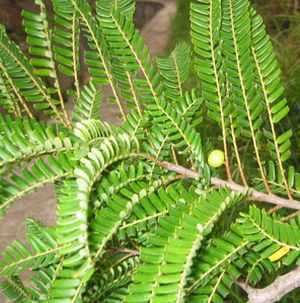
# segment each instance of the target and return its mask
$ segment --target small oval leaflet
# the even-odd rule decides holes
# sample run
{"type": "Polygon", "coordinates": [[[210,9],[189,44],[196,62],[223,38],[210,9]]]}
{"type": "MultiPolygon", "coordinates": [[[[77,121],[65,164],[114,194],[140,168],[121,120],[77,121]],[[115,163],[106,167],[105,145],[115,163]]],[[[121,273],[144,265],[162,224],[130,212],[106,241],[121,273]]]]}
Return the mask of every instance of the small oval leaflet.
{"type": "Polygon", "coordinates": [[[273,262],[280,260],[281,258],[287,254],[290,250],[290,249],[291,248],[283,246],[285,247],[282,247],[273,254],[270,257],[269,255],[269,260],[273,262]]]}

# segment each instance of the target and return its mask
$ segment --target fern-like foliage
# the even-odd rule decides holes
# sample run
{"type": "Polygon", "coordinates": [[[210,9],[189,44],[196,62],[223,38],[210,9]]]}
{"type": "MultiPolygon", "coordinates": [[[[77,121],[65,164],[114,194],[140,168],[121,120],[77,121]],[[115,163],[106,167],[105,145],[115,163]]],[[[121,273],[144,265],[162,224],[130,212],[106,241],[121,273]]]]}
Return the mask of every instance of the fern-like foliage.
{"type": "Polygon", "coordinates": [[[55,59],[58,65],[60,71],[67,76],[74,77],[74,84],[77,96],[78,97],[80,93],[80,85],[79,72],[80,66],[79,48],[80,42],[79,37],[80,33],[79,20],[78,12],[74,8],[71,3],[67,0],[57,0],[53,1],[53,5],[55,16],[55,27],[53,35],[54,53],[55,59]]]}
{"type": "Polygon", "coordinates": [[[247,214],[242,214],[241,218],[231,227],[231,231],[220,238],[216,238],[207,248],[200,252],[200,257],[198,265],[194,268],[193,272],[194,280],[188,289],[191,294],[191,298],[192,302],[199,300],[206,302],[215,298],[223,301],[229,295],[232,284],[245,273],[247,281],[253,285],[257,285],[263,278],[267,274],[271,274],[279,270],[280,266],[288,266],[295,263],[299,257],[299,238],[297,233],[298,225],[297,221],[291,222],[290,224],[281,222],[279,218],[270,216],[266,212],[253,206],[247,214]]]}
{"type": "Polygon", "coordinates": [[[67,129],[51,126],[53,125],[48,126],[44,123],[31,119],[18,119],[9,121],[4,117],[2,117],[4,124],[9,127],[2,129],[1,140],[1,147],[0,166],[8,165],[14,165],[23,161],[49,154],[54,154],[60,152],[71,150],[75,141],[73,135],[69,136],[71,134],[67,129]]]}
{"type": "Polygon", "coordinates": [[[36,13],[29,11],[24,10],[22,14],[23,18],[23,22],[27,37],[26,41],[29,47],[28,50],[32,57],[30,62],[34,68],[34,73],[41,76],[45,76],[57,79],[56,74],[55,67],[52,49],[52,44],[49,42],[51,41],[49,35],[50,35],[49,26],[47,19],[46,7],[44,2],[37,0],[36,3],[39,6],[40,12],[36,13]]]}
{"type": "Polygon", "coordinates": [[[29,168],[23,169],[21,174],[12,174],[10,178],[1,180],[0,186],[1,188],[0,211],[1,217],[7,209],[14,201],[27,194],[48,183],[52,183],[71,174],[75,163],[71,160],[69,155],[65,153],[60,153],[58,157],[48,156],[45,160],[39,159],[29,168]]]}
{"type": "Polygon", "coordinates": [[[201,242],[205,235],[209,234],[214,223],[226,208],[235,200],[226,192],[214,192],[203,198],[194,196],[190,194],[183,198],[186,202],[193,201],[185,205],[181,205],[170,211],[170,215],[160,220],[158,230],[149,241],[150,247],[143,248],[141,252],[141,262],[133,278],[134,283],[129,290],[129,295],[124,302],[139,302],[161,300],[171,302],[181,302],[185,296],[185,286],[192,262],[197,250],[200,246],[201,242]]]}
{"type": "Polygon", "coordinates": [[[270,127],[266,132],[273,158],[277,160],[277,164],[280,170],[280,174],[283,180],[285,188],[289,193],[289,187],[284,169],[283,163],[290,158],[291,153],[290,149],[291,143],[290,139],[292,135],[292,130],[287,130],[279,135],[276,126],[280,121],[286,117],[289,111],[289,107],[287,101],[283,95],[284,90],[280,81],[278,81],[276,75],[280,75],[280,70],[272,48],[272,45],[266,33],[261,17],[257,15],[253,9],[252,12],[252,33],[253,41],[252,52],[258,76],[258,83],[261,88],[263,97],[267,111],[270,127]]]}
{"type": "Polygon", "coordinates": [[[83,297],[83,301],[90,302],[96,302],[100,300],[107,300],[109,303],[109,297],[118,296],[119,289],[126,288],[128,284],[131,280],[131,276],[137,265],[139,259],[135,252],[128,250],[124,249],[124,251],[120,250],[120,252],[108,252],[113,254],[108,257],[108,260],[104,257],[101,261],[106,264],[104,269],[102,268],[95,272],[89,283],[88,289],[90,289],[83,297]]]}
{"type": "Polygon", "coordinates": [[[13,86],[15,91],[19,94],[22,99],[33,104],[36,109],[41,110],[47,114],[55,115],[60,121],[63,121],[62,116],[57,107],[58,103],[57,100],[52,99],[48,93],[45,84],[34,73],[34,67],[28,63],[27,59],[16,44],[8,38],[4,28],[2,26],[0,33],[1,53],[1,57],[3,61],[3,68],[5,69],[7,76],[11,79],[10,81],[13,86]]]}
{"type": "Polygon", "coordinates": [[[183,43],[178,45],[168,58],[158,58],[158,64],[161,74],[164,79],[164,83],[166,88],[166,96],[169,100],[173,101],[179,98],[184,96],[184,86],[183,88],[184,83],[188,78],[190,71],[191,62],[190,49],[190,45],[183,43]]]}
{"type": "Polygon", "coordinates": [[[1,276],[8,276],[17,275],[24,271],[28,268],[35,269],[41,268],[57,262],[57,258],[60,247],[58,247],[56,240],[53,236],[53,234],[44,228],[41,228],[36,222],[28,220],[27,224],[28,234],[28,240],[32,248],[32,252],[24,245],[17,241],[8,247],[7,248],[3,255],[3,259],[1,261],[1,276]]]}
{"type": "Polygon", "coordinates": [[[74,121],[90,120],[93,119],[99,120],[101,99],[100,93],[92,82],[91,82],[85,86],[84,89],[81,90],[80,95],[77,101],[76,106],[73,113],[73,117],[74,121]]]}
{"type": "Polygon", "coordinates": [[[292,132],[283,122],[289,111],[280,77],[280,69],[263,22],[248,0],[191,0],[191,44],[181,42],[170,53],[159,58],[152,57],[133,21],[136,3],[132,0],[98,0],[93,3],[85,0],[51,0],[51,8],[42,0],[35,0],[36,10],[22,12],[27,48],[23,51],[7,35],[4,28],[0,27],[0,213],[3,217],[15,201],[50,182],[54,185],[57,203],[55,226],[45,227],[33,219],[27,219],[26,243],[14,241],[3,251],[0,261],[1,291],[11,302],[69,302],[142,303],[223,302],[244,296],[236,283],[239,278],[258,288],[271,282],[278,274],[297,266],[300,254],[299,215],[282,209],[273,214],[263,207],[249,205],[252,189],[247,193],[248,186],[262,192],[259,197],[290,200],[300,197],[300,176],[294,163],[289,163],[293,150],[292,132]],[[107,97],[115,102],[122,118],[118,126],[101,118],[101,104],[107,97]],[[224,170],[207,154],[214,146],[224,149],[224,170]],[[63,90],[62,79],[67,79],[71,86],[63,90]],[[239,181],[245,185],[241,194],[229,188],[240,189],[239,181]],[[89,70],[89,77],[82,82],[84,69],[89,70]]]}

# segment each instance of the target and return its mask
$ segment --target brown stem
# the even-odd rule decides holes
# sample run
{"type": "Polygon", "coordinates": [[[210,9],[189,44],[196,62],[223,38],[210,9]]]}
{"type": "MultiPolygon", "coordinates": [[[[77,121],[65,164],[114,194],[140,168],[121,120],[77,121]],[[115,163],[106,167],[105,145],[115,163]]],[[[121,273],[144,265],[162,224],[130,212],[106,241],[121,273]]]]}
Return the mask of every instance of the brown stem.
{"type": "MultiPolygon", "coordinates": [[[[285,199],[273,194],[267,194],[256,190],[252,188],[243,186],[231,181],[226,181],[220,178],[212,177],[211,180],[211,184],[217,187],[226,187],[236,192],[241,193],[248,197],[250,201],[251,200],[259,202],[262,202],[275,205],[286,208],[300,210],[300,201],[292,199],[285,199]]],[[[194,179],[200,177],[199,173],[194,171],[172,163],[164,161],[158,161],[152,157],[148,157],[149,160],[154,161],[158,165],[170,171],[178,173],[186,178],[190,178],[194,179]]]]}
{"type": "Polygon", "coordinates": [[[253,288],[244,282],[238,281],[237,284],[247,293],[248,297],[248,303],[274,303],[280,301],[282,297],[289,293],[295,289],[300,287],[300,267],[297,268],[275,279],[275,281],[268,286],[262,289],[257,289],[253,288]]]}
{"type": "Polygon", "coordinates": [[[125,248],[113,248],[107,251],[109,255],[114,254],[122,253],[126,254],[130,257],[139,256],[139,251],[125,248]]]}

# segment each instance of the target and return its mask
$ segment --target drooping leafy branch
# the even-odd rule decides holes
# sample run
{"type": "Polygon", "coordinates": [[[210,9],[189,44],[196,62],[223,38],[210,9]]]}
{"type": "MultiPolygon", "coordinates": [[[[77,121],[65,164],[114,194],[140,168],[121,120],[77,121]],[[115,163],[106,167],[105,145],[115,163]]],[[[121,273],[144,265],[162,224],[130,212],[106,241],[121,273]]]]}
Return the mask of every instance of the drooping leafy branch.
{"type": "MultiPolygon", "coordinates": [[[[300,251],[299,237],[300,225],[298,212],[300,208],[300,175],[289,159],[293,151],[292,132],[282,121],[288,115],[289,109],[280,77],[280,69],[269,38],[261,18],[248,0],[193,0],[191,4],[191,45],[182,42],[168,55],[154,60],[134,24],[135,0],[97,0],[93,5],[87,0],[52,0],[52,11],[43,0],[36,0],[37,10],[22,12],[28,50],[22,51],[8,36],[2,26],[0,32],[0,175],[0,212],[3,217],[13,202],[48,183],[54,183],[57,201],[57,215],[55,227],[45,227],[32,219],[27,220],[27,243],[14,242],[3,251],[0,263],[1,289],[11,302],[181,302],[223,302],[229,297],[235,303],[238,296],[244,296],[240,288],[248,291],[250,302],[255,288],[268,283],[273,290],[272,280],[287,283],[284,275],[276,280],[280,273],[293,269],[299,261],[300,251]],[[122,118],[120,126],[101,120],[101,107],[109,89],[122,118]],[[89,79],[83,85],[80,74],[86,65],[89,71],[89,79]],[[68,77],[73,86],[67,92],[63,88],[62,77],[68,77]],[[31,270],[30,281],[24,281],[22,273],[31,270]],[[267,208],[271,204],[281,208],[272,214],[267,208]],[[75,103],[72,113],[67,110],[66,101],[75,103]],[[209,154],[210,149],[224,149],[209,154]]],[[[260,298],[266,293],[262,289],[260,298]]]]}

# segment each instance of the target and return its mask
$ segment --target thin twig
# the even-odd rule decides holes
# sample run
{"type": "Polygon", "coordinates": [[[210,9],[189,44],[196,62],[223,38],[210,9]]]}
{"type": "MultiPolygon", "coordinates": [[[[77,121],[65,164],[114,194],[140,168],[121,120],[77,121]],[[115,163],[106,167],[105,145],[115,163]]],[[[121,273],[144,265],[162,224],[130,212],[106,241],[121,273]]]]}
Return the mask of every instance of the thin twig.
{"type": "Polygon", "coordinates": [[[140,255],[139,251],[126,248],[112,248],[107,251],[108,255],[117,254],[122,253],[127,255],[127,257],[133,257],[138,256],[140,255]]]}

